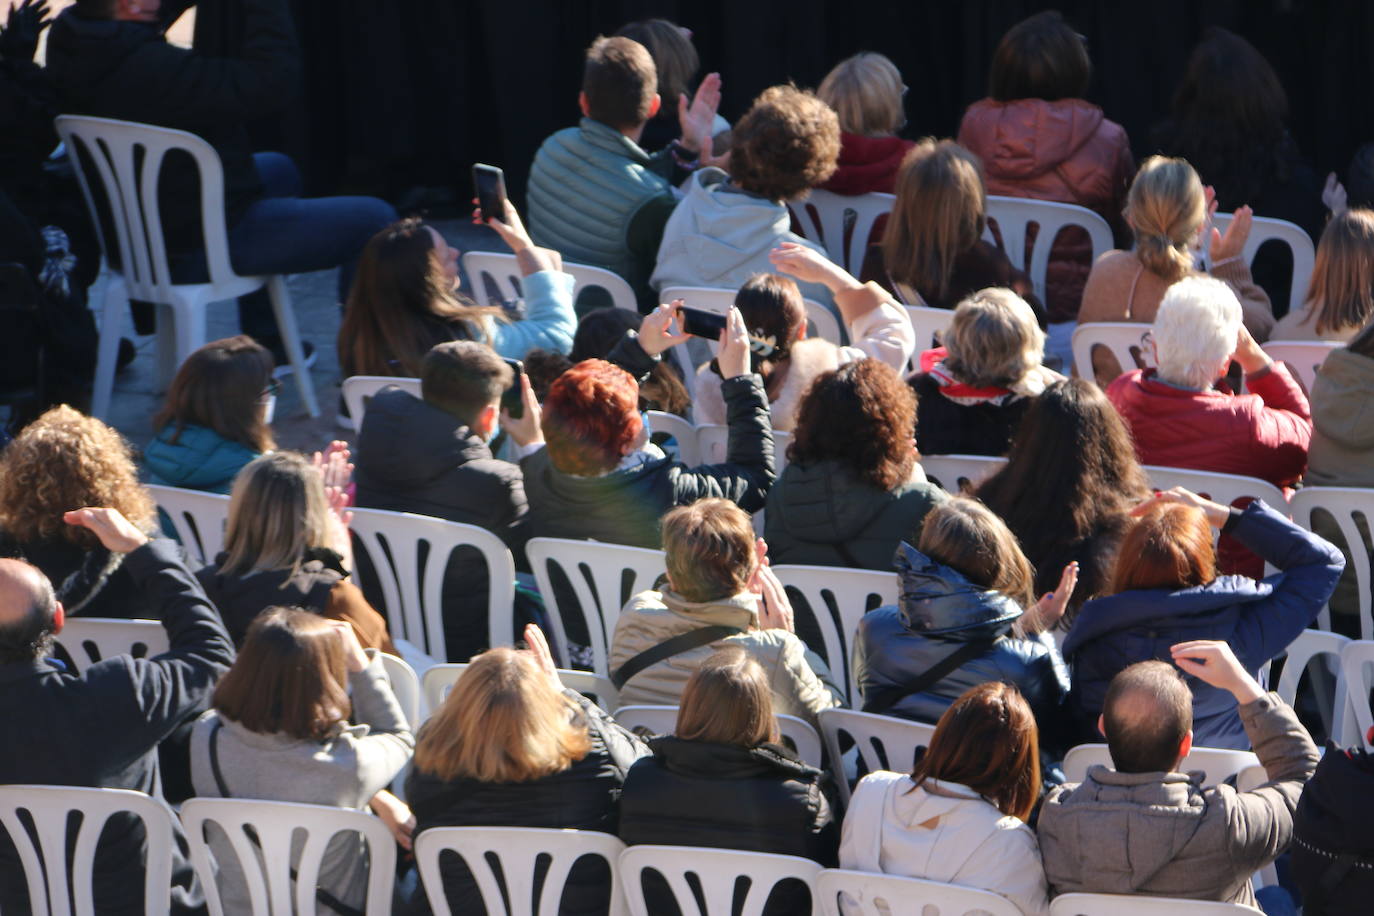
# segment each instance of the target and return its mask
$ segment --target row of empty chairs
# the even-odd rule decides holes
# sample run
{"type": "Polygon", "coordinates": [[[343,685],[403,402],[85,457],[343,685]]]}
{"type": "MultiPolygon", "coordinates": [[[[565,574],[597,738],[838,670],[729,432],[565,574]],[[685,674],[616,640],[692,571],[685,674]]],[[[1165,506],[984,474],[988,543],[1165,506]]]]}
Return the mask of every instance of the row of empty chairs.
{"type": "MultiPolygon", "coordinates": [[[[1023,916],[1015,904],[995,893],[927,880],[823,868],[807,858],[742,851],[680,846],[627,846],[614,836],[586,831],[509,827],[451,827],[426,830],[415,839],[414,852],[430,905],[438,916],[453,912],[442,890],[441,855],[456,853],[470,870],[488,913],[512,916],[556,916],[572,866],[587,856],[603,858],[613,878],[607,887],[610,916],[650,916],[645,877],[656,872],[685,916],[760,916],[771,892],[783,881],[799,881],[811,890],[813,914],[881,916],[961,916],[977,912],[991,916],[1023,916]]],[[[211,823],[227,834],[244,874],[253,916],[314,912],[316,882],[329,839],[340,833],[357,833],[368,846],[368,877],[364,913],[391,913],[396,847],[381,820],[356,810],[270,801],[194,798],[183,804],[180,814],[211,916],[225,913],[206,829],[211,823]]],[[[34,912],[94,914],[92,879],[97,837],[111,815],[130,813],[142,821],[146,829],[145,912],[151,915],[168,911],[174,813],[165,803],[133,791],[24,785],[0,787],[0,824],[17,845],[34,912]],[[21,813],[35,825],[36,841],[22,825],[21,813]]],[[[1242,906],[1173,899],[1069,893],[1052,901],[1051,916],[1179,916],[1259,912],[1242,906]]]]}

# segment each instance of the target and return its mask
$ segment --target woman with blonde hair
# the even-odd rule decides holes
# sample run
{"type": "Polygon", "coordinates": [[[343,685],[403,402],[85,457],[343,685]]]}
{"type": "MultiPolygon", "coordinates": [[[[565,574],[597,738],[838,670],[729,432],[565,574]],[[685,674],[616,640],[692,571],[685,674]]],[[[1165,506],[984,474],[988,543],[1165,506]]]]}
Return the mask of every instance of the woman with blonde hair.
{"type": "Polygon", "coordinates": [[[252,461],[237,477],[231,495],[223,551],[197,575],[208,596],[215,603],[236,646],[241,644],[254,618],[271,606],[301,607],[318,615],[352,624],[363,647],[395,653],[384,622],[356,586],[346,580],[353,567],[349,533],[346,488],[350,470],[348,450],[338,443],[313,461],[295,452],[275,452],[252,461]]]}
{"type": "MultiPolygon", "coordinates": [[[[1131,251],[1112,250],[1098,257],[1088,278],[1078,316],[1078,322],[1152,322],[1168,286],[1197,271],[1194,248],[1205,243],[1211,275],[1231,286],[1242,306],[1244,324],[1257,341],[1268,340],[1274,321],[1268,296],[1253,281],[1243,253],[1254,215],[1248,205],[1238,208],[1225,234],[1214,228],[1207,232],[1216,204],[1211,188],[1204,188],[1194,168],[1184,160],[1153,155],[1142,164],[1129,190],[1125,217],[1136,243],[1131,251]]],[[[1093,368],[1102,388],[1128,367],[1121,367],[1104,347],[1094,353],[1093,368]]]]}
{"type": "Polygon", "coordinates": [[[1046,338],[1029,304],[1011,289],[991,288],[976,292],[958,304],[949,328],[943,334],[943,346],[921,353],[918,372],[908,380],[917,396],[916,447],[924,454],[1005,455],[1011,435],[1034,398],[1063,376],[1041,366],[1046,338]]]}
{"type": "Polygon", "coordinates": [[[895,136],[906,124],[904,101],[907,89],[897,68],[884,54],[863,51],[839,63],[828,73],[817,90],[817,96],[837,113],[841,132],[841,147],[836,172],[820,188],[840,194],[856,195],[874,192],[892,193],[902,160],[915,142],[895,136]]]}
{"type": "Polygon", "coordinates": [[[1060,707],[1069,683],[1053,641],[1044,632],[1060,619],[1077,582],[1077,563],[1064,567],[1056,590],[1035,601],[1033,593],[1034,572],[1006,524],[981,503],[968,497],[953,497],[937,505],[926,517],[915,547],[902,542],[895,560],[902,584],[898,604],[873,610],[860,619],[854,651],[854,667],[865,711],[934,723],[967,688],[994,679],[1016,685],[1034,710],[1042,732],[1060,734],[1062,727],[1060,707]]]}
{"type": "MultiPolygon", "coordinates": [[[[196,722],[191,745],[192,776],[197,796],[258,799],[333,806],[362,810],[371,803],[397,837],[404,837],[405,807],[384,791],[411,756],[415,741],[377,651],[363,649],[350,626],[298,609],[272,607],[253,621],[233,666],[216,685],[211,709],[196,722]]],[[[316,895],[320,913],[361,912],[367,887],[368,853],[361,835],[345,834],[330,839],[319,871],[316,895]]],[[[224,912],[249,912],[249,898],[241,863],[226,835],[215,827],[208,836],[218,867],[218,886],[224,912]]]]}
{"type": "Polygon", "coordinates": [[[50,581],[68,616],[131,618],[158,617],[158,608],[149,605],[123,566],[124,554],[108,551],[90,531],[63,523],[64,512],[88,506],[112,507],[145,533],[152,534],[156,527],[156,507],[147,490],[139,483],[130,445],[117,431],[95,418],[86,416],[67,406],[51,408],[23,430],[0,456],[0,554],[21,558],[40,569],[50,581]]]}
{"type": "MultiPolygon", "coordinates": [[[[618,826],[619,798],[628,768],[648,750],[590,701],[560,683],[545,637],[535,625],[528,625],[523,633],[529,649],[495,648],[474,657],[444,702],[419,732],[412,771],[406,782],[406,797],[415,816],[417,834],[436,826],[508,826],[570,828],[616,834],[618,826]]],[[[611,876],[600,860],[587,860],[572,869],[559,913],[588,916],[606,911],[611,876]]],[[[470,872],[457,860],[441,862],[443,893],[454,912],[479,911],[481,898],[470,872]]],[[[428,913],[422,899],[415,903],[428,913]]]]}
{"type": "Polygon", "coordinates": [[[881,770],[867,775],[856,787],[845,817],[840,852],[841,868],[927,879],[990,891],[1008,898],[1026,916],[1048,914],[1048,887],[1035,834],[1027,824],[1040,793],[1039,730],[1030,706],[1017,687],[995,680],[969,688],[942,713],[928,748],[909,775],[881,770]]]}
{"type": "Polygon", "coordinates": [[[1352,209],[1333,217],[1321,235],[1306,301],[1279,320],[1271,331],[1271,340],[1321,340],[1350,342],[1374,316],[1374,209],[1352,209]]]}
{"type": "Polygon", "coordinates": [[[895,190],[897,198],[880,243],[871,245],[860,278],[882,284],[904,304],[951,308],[973,292],[990,286],[1009,287],[1031,304],[1041,325],[1045,319],[1042,307],[1034,295],[1029,277],[1007,259],[1004,251],[982,238],[986,220],[986,191],[978,158],[955,142],[926,137],[909,151],[898,174],[895,190]]]}

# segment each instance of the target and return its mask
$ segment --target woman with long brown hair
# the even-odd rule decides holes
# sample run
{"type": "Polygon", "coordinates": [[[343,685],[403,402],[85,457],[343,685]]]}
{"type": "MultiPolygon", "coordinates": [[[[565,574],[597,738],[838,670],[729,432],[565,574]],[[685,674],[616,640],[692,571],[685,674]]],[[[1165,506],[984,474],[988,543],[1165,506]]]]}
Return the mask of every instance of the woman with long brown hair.
{"type": "Polygon", "coordinates": [[[1017,688],[997,680],[969,688],[942,714],[928,748],[909,775],[883,771],[868,774],[856,787],[845,816],[840,851],[841,868],[928,879],[991,891],[1009,899],[1027,916],[1048,913],[1048,887],[1035,835],[1027,823],[1040,791],[1039,733],[1029,705],[1017,688]]]}
{"type": "Polygon", "coordinates": [[[1271,340],[1323,340],[1350,341],[1374,316],[1374,211],[1367,209],[1352,209],[1332,218],[1321,235],[1307,297],[1301,308],[1296,307],[1276,323],[1271,333],[1271,340]]]}
{"type": "MultiPolygon", "coordinates": [[[[1084,603],[1063,643],[1063,655],[1074,666],[1073,703],[1083,735],[1093,734],[1112,676],[1134,662],[1169,657],[1172,644],[1211,638],[1228,642],[1245,669],[1253,675],[1309,627],[1331,595],[1345,563],[1339,550],[1257,499],[1239,511],[1178,487],[1150,497],[1131,510],[1136,519],[1122,540],[1106,596],[1084,603]],[[1218,575],[1212,529],[1222,530],[1278,569],[1279,574],[1259,582],[1246,576],[1218,575]]],[[[1250,746],[1234,698],[1227,692],[1195,681],[1190,684],[1193,695],[1195,743],[1200,746],[1246,749],[1250,746]]]]}
{"type": "Polygon", "coordinates": [[[533,246],[513,205],[506,200],[504,218],[486,220],[516,255],[523,278],[525,319],[511,322],[501,308],[477,306],[458,292],[458,252],[450,247],[438,231],[414,218],[399,221],[374,235],[362,252],[337,340],[340,365],[346,375],[418,376],[422,358],[436,343],[463,338],[488,344],[505,358],[521,359],[532,347],[568,352],[575,326],[571,276],[563,272],[558,252],[533,246]]]}

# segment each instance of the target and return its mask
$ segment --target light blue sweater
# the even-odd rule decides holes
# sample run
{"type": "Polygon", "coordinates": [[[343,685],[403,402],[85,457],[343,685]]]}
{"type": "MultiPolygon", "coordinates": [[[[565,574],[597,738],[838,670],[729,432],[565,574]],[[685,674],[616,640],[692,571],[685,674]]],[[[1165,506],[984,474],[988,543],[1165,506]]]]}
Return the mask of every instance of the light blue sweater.
{"type": "Polygon", "coordinates": [[[540,348],[566,354],[570,352],[577,323],[573,305],[574,278],[568,273],[544,270],[522,278],[526,316],[524,320],[511,322],[490,321],[486,328],[493,349],[503,358],[522,359],[530,349],[540,348]]]}

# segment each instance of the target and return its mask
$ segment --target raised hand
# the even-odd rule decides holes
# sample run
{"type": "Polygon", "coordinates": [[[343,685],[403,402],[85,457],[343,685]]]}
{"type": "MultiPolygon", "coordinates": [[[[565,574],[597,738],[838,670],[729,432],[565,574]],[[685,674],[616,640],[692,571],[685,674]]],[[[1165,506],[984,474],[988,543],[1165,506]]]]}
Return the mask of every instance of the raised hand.
{"type": "Polygon", "coordinates": [[[743,317],[738,308],[732,306],[728,311],[726,328],[722,331],[719,340],[720,349],[716,358],[722,379],[727,380],[746,375],[751,371],[750,349],[747,331],[743,317]]]}
{"type": "Polygon", "coordinates": [[[684,303],[680,298],[669,304],[662,304],[643,318],[638,334],[638,342],[648,355],[657,356],[669,349],[690,339],[690,335],[683,333],[673,333],[673,322],[684,303]]]}
{"type": "Polygon", "coordinates": [[[712,131],[716,114],[721,100],[721,78],[719,73],[710,73],[704,77],[689,103],[685,93],[679,96],[679,109],[678,114],[683,146],[696,152],[700,156],[710,157],[712,150],[712,131]]]}
{"type": "Polygon", "coordinates": [[[0,57],[10,60],[33,60],[42,31],[54,21],[49,15],[47,0],[24,0],[17,5],[11,2],[7,24],[0,33],[0,57]]]}
{"type": "Polygon", "coordinates": [[[1213,640],[1197,640],[1172,645],[1171,652],[1174,662],[1181,670],[1212,686],[1229,691],[1242,705],[1263,696],[1263,690],[1256,680],[1244,669],[1226,642],[1213,640]]]}
{"type": "Polygon", "coordinates": [[[128,553],[147,543],[149,537],[121,514],[118,510],[110,508],[87,507],[64,513],[63,520],[67,524],[86,528],[95,534],[105,548],[115,553],[128,553]]]}
{"type": "Polygon", "coordinates": [[[1164,491],[1158,491],[1143,500],[1131,509],[1131,515],[1138,517],[1144,515],[1151,506],[1164,503],[1174,503],[1191,506],[1202,510],[1211,526],[1220,529],[1228,520],[1230,512],[1229,507],[1209,500],[1180,486],[1164,491]]]}
{"type": "MultiPolygon", "coordinates": [[[[1236,209],[1224,235],[1214,226],[1211,231],[1211,237],[1209,250],[1210,262],[1214,265],[1222,261],[1241,255],[1251,230],[1254,211],[1247,205],[1236,209]]],[[[1211,211],[1215,212],[1216,204],[1214,199],[1211,204],[1211,211]]]]}
{"type": "Polygon", "coordinates": [[[556,692],[562,692],[563,688],[548,642],[541,629],[535,623],[525,625],[524,636],[528,650],[533,654],[540,669],[556,692]]]}
{"type": "Polygon", "coordinates": [[[533,391],[528,375],[521,373],[519,379],[524,414],[519,418],[512,418],[507,411],[503,408],[500,414],[501,427],[517,445],[524,447],[543,441],[541,408],[533,391]]]}
{"type": "Polygon", "coordinates": [[[1052,629],[1063,616],[1077,583],[1079,574],[1079,563],[1074,561],[1064,567],[1058,584],[1054,592],[1047,593],[1031,608],[1027,611],[1027,632],[1032,635],[1052,629]]]}

